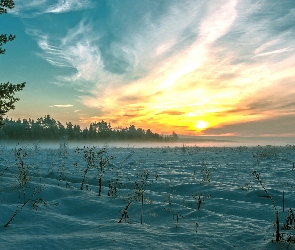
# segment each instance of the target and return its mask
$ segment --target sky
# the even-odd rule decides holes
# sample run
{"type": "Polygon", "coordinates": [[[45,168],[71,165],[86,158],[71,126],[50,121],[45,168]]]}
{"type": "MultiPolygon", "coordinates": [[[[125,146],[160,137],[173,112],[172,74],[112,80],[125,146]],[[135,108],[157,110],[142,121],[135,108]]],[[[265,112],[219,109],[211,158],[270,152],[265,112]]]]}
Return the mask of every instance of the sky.
{"type": "Polygon", "coordinates": [[[129,127],[130,124],[162,134],[171,134],[173,130],[180,135],[273,136],[295,136],[295,1],[243,0],[187,0],[124,0],[15,0],[15,8],[0,16],[0,33],[16,34],[16,39],[4,46],[6,53],[0,57],[0,82],[27,83],[25,89],[16,95],[21,99],[16,105],[16,109],[7,114],[9,118],[18,119],[43,117],[48,114],[64,124],[70,121],[85,128],[92,122],[104,120],[111,123],[113,128],[129,127]]]}

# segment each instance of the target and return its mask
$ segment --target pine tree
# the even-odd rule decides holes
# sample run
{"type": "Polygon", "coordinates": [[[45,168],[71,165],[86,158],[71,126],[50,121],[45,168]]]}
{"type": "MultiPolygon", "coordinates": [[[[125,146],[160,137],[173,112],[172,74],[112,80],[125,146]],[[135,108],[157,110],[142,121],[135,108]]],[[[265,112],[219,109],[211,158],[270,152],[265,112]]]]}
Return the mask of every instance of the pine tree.
{"type": "MultiPolygon", "coordinates": [[[[0,15],[7,13],[7,8],[12,9],[14,6],[14,1],[12,0],[1,0],[0,7],[0,15]]],[[[0,34],[0,54],[4,54],[5,53],[5,49],[2,49],[2,45],[5,44],[10,41],[14,40],[15,36],[11,34],[9,36],[6,34],[0,34]]]]}
{"type": "MultiPolygon", "coordinates": [[[[4,117],[6,113],[10,110],[15,108],[14,103],[20,99],[15,97],[14,96],[15,92],[22,90],[25,86],[25,82],[20,84],[13,84],[8,82],[6,83],[0,83],[0,129],[4,124],[4,117]]],[[[14,1],[12,0],[1,0],[0,5],[0,15],[7,13],[7,9],[12,9],[14,6],[14,1]]],[[[4,54],[6,49],[2,49],[3,44],[5,44],[10,41],[14,40],[15,36],[14,35],[0,34],[0,54],[4,54]]]]}

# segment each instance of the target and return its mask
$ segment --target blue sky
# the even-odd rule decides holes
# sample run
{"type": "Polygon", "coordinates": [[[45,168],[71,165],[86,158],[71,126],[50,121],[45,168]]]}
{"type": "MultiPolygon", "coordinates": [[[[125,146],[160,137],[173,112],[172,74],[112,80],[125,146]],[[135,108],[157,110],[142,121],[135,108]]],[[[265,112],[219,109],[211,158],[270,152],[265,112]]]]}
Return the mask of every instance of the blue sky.
{"type": "Polygon", "coordinates": [[[14,118],[37,118],[48,114],[63,123],[70,121],[83,127],[95,121],[107,120],[115,127],[129,126],[130,124],[157,132],[168,134],[175,130],[178,134],[201,135],[274,135],[295,136],[295,52],[294,48],[295,26],[295,1],[240,1],[185,1],[168,0],[162,1],[110,0],[106,1],[82,0],[36,0],[30,1],[16,0],[14,9],[1,16],[1,33],[11,33],[16,35],[16,39],[5,46],[6,54],[1,56],[1,82],[9,81],[14,83],[27,82],[26,88],[17,95],[22,99],[17,103],[15,111],[9,111],[8,116],[14,118]]]}

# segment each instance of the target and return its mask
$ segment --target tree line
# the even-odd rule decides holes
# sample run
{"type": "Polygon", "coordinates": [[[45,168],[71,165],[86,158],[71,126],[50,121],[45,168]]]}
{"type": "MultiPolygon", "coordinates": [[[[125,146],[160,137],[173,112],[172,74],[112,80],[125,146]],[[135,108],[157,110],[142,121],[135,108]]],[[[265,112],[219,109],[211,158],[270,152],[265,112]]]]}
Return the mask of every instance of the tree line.
{"type": "Polygon", "coordinates": [[[75,125],[68,121],[65,126],[60,122],[50,117],[50,115],[46,115],[46,116],[39,118],[35,121],[32,119],[14,120],[6,118],[4,121],[5,124],[0,131],[0,139],[5,140],[59,140],[65,138],[69,140],[90,140],[94,141],[101,140],[125,140],[148,141],[174,141],[178,140],[178,135],[174,132],[169,136],[161,135],[154,133],[149,129],[145,130],[141,128],[136,128],[133,124],[125,128],[119,128],[113,129],[110,123],[103,121],[91,123],[90,126],[82,129],[79,125],[75,125]]]}

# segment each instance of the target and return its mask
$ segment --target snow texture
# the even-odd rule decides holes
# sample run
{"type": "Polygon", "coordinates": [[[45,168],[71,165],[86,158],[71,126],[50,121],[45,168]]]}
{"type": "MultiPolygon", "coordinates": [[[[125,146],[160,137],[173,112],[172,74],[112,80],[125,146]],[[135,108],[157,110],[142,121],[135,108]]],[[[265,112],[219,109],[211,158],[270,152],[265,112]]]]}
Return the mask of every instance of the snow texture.
{"type": "Polygon", "coordinates": [[[83,147],[77,148],[64,143],[57,147],[43,147],[35,143],[22,146],[8,147],[4,145],[0,148],[0,233],[1,249],[238,249],[295,249],[295,243],[285,241],[295,233],[291,224],[288,231],[282,229],[286,217],[295,206],[294,195],[294,178],[295,146],[219,147],[156,147],[150,148],[120,147],[83,147]],[[275,242],[276,222],[275,211],[279,211],[280,233],[284,233],[285,242],[275,242]],[[258,173],[261,184],[252,172],[258,173]],[[99,197],[99,184],[101,184],[101,193],[99,197]]]}

